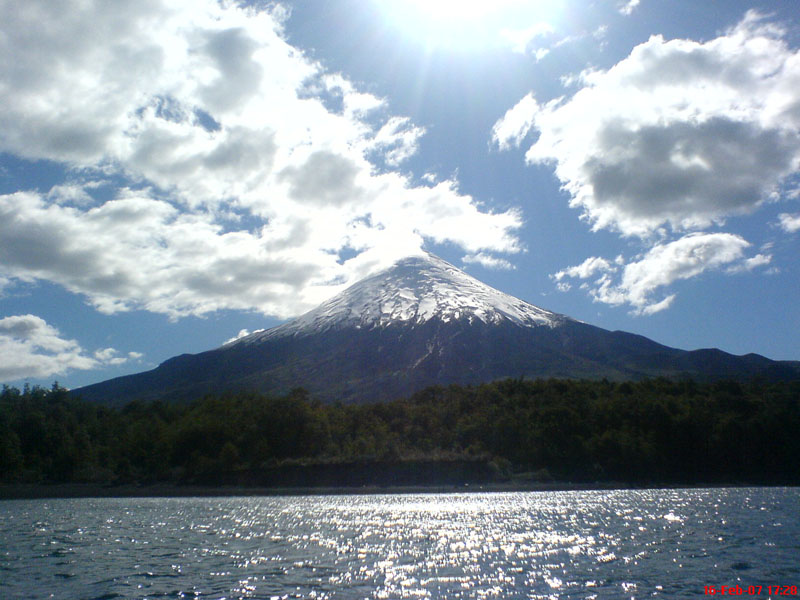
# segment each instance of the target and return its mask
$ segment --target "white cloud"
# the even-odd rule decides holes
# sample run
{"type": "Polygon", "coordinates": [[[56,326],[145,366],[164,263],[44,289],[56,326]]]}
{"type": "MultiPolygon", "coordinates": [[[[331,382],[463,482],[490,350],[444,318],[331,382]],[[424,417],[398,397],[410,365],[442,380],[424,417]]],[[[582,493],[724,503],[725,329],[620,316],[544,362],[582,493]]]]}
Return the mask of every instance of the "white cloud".
{"type": "Polygon", "coordinates": [[[772,260],[772,256],[767,254],[758,254],[741,262],[741,263],[730,267],[725,271],[732,274],[748,272],[760,267],[763,267],[770,264],[772,260]]]}
{"type": "Polygon", "coordinates": [[[750,244],[736,235],[721,234],[692,234],[671,243],[654,246],[641,260],[625,265],[619,288],[625,292],[627,301],[639,310],[654,309],[664,300],[654,303],[651,297],[655,291],[676,281],[695,277],[705,272],[731,263],[742,258],[744,251],[750,244]]]}
{"type": "Polygon", "coordinates": [[[113,348],[106,348],[104,349],[98,350],[93,353],[94,358],[101,364],[105,365],[118,366],[130,361],[138,361],[143,357],[143,353],[133,352],[129,352],[126,356],[121,356],[118,351],[113,348]]]}
{"type": "Polygon", "coordinates": [[[386,123],[375,135],[373,142],[375,148],[384,153],[384,161],[391,166],[397,166],[415,154],[418,148],[418,140],[425,132],[424,128],[414,126],[407,117],[392,117],[386,123]]]}
{"type": "Polygon", "coordinates": [[[568,268],[558,272],[552,276],[556,281],[560,281],[566,277],[585,279],[590,277],[597,272],[606,272],[613,269],[612,265],[607,260],[600,257],[589,257],[584,262],[579,265],[568,268]]]}
{"type": "Polygon", "coordinates": [[[513,107],[507,111],[503,117],[494,124],[492,131],[492,139],[502,151],[515,146],[519,146],[523,140],[534,126],[538,105],[531,92],[513,107]]]}
{"type": "Polygon", "coordinates": [[[534,47],[533,42],[537,39],[551,36],[554,32],[554,28],[550,23],[544,22],[539,22],[530,27],[523,29],[503,29],[500,34],[509,44],[513,52],[524,54],[532,52],[538,61],[548,53],[548,49],[543,47],[534,47]]]}
{"type": "Polygon", "coordinates": [[[18,193],[0,198],[0,263],[10,276],[25,280],[40,279],[56,282],[73,292],[86,295],[98,310],[109,313],[136,307],[172,315],[201,314],[223,308],[257,308],[270,313],[284,315],[297,305],[291,300],[314,275],[318,276],[319,267],[297,250],[304,245],[303,231],[281,231],[281,225],[265,226],[258,232],[225,232],[204,214],[182,213],[167,202],[136,194],[124,196],[88,210],[49,205],[36,194],[18,193]]]}
{"type": "Polygon", "coordinates": [[[780,227],[788,233],[792,233],[796,232],[800,230],[800,214],[793,214],[783,213],[779,215],[780,227]]]}
{"type": "Polygon", "coordinates": [[[800,52],[787,46],[783,31],[751,11],[737,27],[710,41],[669,40],[657,35],[634,49],[629,56],[608,70],[588,71],[581,76],[583,87],[572,95],[540,105],[530,93],[495,124],[493,139],[501,149],[520,144],[531,127],[541,134],[526,152],[527,162],[552,164],[573,205],[596,227],[615,229],[626,235],[647,236],[667,224],[678,232],[706,227],[729,216],[751,213],[763,202],[778,198],[783,180],[796,171],[800,155],[800,52]]]}
{"type": "Polygon", "coordinates": [[[507,260],[495,257],[482,252],[472,254],[468,254],[463,257],[462,261],[467,264],[479,264],[486,268],[493,269],[512,270],[516,267],[507,260]]]}
{"type": "Polygon", "coordinates": [[[52,188],[47,195],[48,200],[61,204],[87,205],[93,203],[93,199],[82,185],[72,184],[65,184],[63,185],[57,185],[52,188]]]}
{"type": "Polygon", "coordinates": [[[627,16],[632,14],[639,5],[641,0],[628,0],[620,5],[619,10],[620,13],[627,16]]]}
{"type": "Polygon", "coordinates": [[[223,345],[226,345],[236,341],[253,333],[258,333],[266,330],[263,329],[258,329],[252,332],[247,329],[241,329],[238,334],[224,342],[223,345]]]}
{"type": "Polygon", "coordinates": [[[706,272],[720,269],[727,266],[726,272],[730,274],[753,270],[770,262],[771,257],[761,254],[748,258],[744,254],[750,244],[739,236],[727,233],[696,233],[687,235],[675,241],[656,245],[636,260],[625,264],[619,259],[613,262],[597,257],[589,258],[580,265],[560,271],[552,276],[557,282],[567,278],[590,279],[599,273],[600,277],[584,284],[595,301],[616,306],[626,304],[631,306],[635,314],[648,315],[664,310],[672,304],[677,295],[669,294],[659,299],[654,297],[658,291],[678,281],[694,278],[706,272]]]}
{"type": "Polygon", "coordinates": [[[365,259],[380,268],[395,258],[419,250],[423,237],[442,243],[458,239],[467,252],[515,252],[517,240],[508,234],[521,221],[517,213],[483,213],[447,181],[432,188],[405,189],[402,179],[390,173],[375,179],[376,189],[364,191],[354,181],[338,180],[324,166],[327,156],[315,162],[321,168],[306,180],[299,177],[290,186],[286,200],[305,207],[305,213],[281,215],[257,229],[228,231],[205,211],[183,212],[165,200],[153,198],[145,192],[122,192],[117,198],[88,209],[48,203],[40,194],[21,192],[0,197],[0,274],[22,280],[48,280],[87,297],[96,309],[107,314],[137,308],[174,316],[206,314],[221,309],[259,310],[264,313],[286,318],[307,310],[364,274],[354,258],[340,265],[336,252],[346,246],[366,254],[365,259]],[[346,203],[360,195],[367,217],[346,203]]]}
{"type": "Polygon", "coordinates": [[[61,185],[44,194],[21,191],[0,197],[0,279],[49,280],[87,297],[97,309],[108,313],[136,308],[178,316],[224,309],[255,309],[281,317],[293,316],[328,296],[362,272],[363,265],[381,265],[430,241],[452,243],[469,253],[518,252],[516,230],[523,223],[517,210],[491,213],[449,181],[416,187],[408,175],[375,167],[395,167],[412,156],[424,131],[405,117],[391,115],[385,100],[359,90],[340,74],[330,73],[286,42],[280,23],[286,12],[279,7],[260,11],[214,0],[87,1],[0,3],[0,54],[16,59],[0,63],[0,150],[30,160],[55,160],[90,179],[99,177],[109,186],[98,201],[94,183],[61,185]],[[340,264],[338,252],[351,249],[363,254],[340,264]],[[114,189],[109,182],[122,179],[138,191],[114,189]]]}
{"type": "Polygon", "coordinates": [[[106,365],[119,365],[132,360],[138,360],[143,355],[133,352],[123,357],[113,348],[98,350],[91,356],[74,340],[62,338],[58,330],[39,317],[31,314],[0,317],[0,354],[3,358],[0,364],[0,380],[13,381],[28,378],[44,378],[64,373],[71,369],[80,370],[94,369],[106,365]]]}

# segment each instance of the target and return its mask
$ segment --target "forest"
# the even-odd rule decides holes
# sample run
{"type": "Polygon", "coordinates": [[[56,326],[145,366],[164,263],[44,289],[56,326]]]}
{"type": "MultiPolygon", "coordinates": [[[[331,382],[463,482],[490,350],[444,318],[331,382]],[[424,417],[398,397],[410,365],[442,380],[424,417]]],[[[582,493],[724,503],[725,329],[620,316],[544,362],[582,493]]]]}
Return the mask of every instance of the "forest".
{"type": "Polygon", "coordinates": [[[631,382],[511,379],[473,386],[429,387],[408,398],[386,403],[357,405],[321,404],[301,388],[279,397],[244,392],[206,396],[191,403],[133,402],[119,409],[80,400],[56,383],[50,388],[3,386],[0,396],[0,483],[41,483],[74,482],[114,485],[159,483],[221,485],[340,485],[504,481],[620,482],[637,485],[710,483],[800,484],[800,382],[701,383],[660,379],[631,382]]]}

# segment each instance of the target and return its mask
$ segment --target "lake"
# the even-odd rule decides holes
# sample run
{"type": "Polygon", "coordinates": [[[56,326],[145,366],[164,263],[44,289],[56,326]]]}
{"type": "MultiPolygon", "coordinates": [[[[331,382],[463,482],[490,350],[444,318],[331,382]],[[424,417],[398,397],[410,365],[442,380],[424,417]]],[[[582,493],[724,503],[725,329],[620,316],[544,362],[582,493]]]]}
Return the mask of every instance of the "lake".
{"type": "Polygon", "coordinates": [[[108,600],[116,598],[285,598],[340,599],[439,598],[446,599],[523,598],[635,599],[700,597],[738,584],[742,597],[796,597],[800,579],[800,488],[693,489],[388,495],[344,495],[279,497],[10,500],[0,502],[0,599],[54,598],[108,600]]]}

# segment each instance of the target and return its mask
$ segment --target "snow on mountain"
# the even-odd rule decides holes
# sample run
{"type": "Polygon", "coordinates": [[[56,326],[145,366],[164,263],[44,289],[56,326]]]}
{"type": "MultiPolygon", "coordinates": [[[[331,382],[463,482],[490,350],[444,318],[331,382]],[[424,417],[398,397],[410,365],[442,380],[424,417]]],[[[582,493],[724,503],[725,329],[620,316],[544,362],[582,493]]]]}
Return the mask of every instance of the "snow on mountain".
{"type": "Polygon", "coordinates": [[[524,327],[557,327],[569,318],[532,305],[486,285],[438,257],[427,255],[403,258],[387,269],[356,283],[316,308],[293,320],[269,330],[255,333],[235,340],[231,344],[246,344],[295,335],[304,335],[348,327],[368,329],[403,322],[419,324],[434,318],[445,322],[464,319],[470,322],[478,320],[491,325],[508,321],[524,327]]]}

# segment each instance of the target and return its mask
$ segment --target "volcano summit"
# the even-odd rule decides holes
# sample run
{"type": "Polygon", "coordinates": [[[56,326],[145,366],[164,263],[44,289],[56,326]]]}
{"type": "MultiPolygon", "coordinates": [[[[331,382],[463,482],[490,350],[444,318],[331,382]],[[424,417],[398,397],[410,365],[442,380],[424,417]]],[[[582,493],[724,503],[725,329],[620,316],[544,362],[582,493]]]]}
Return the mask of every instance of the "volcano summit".
{"type": "Polygon", "coordinates": [[[236,342],[250,343],[292,335],[312,335],[327,331],[351,328],[368,329],[397,325],[418,326],[434,319],[443,323],[463,320],[469,323],[499,324],[508,322],[527,327],[541,326],[554,327],[561,323],[566,317],[539,308],[492,288],[437,257],[429,254],[402,259],[386,270],[356,283],[318,307],[292,321],[265,332],[249,336],[236,342]]]}
{"type": "Polygon", "coordinates": [[[119,405],[134,399],[191,400],[206,393],[245,389],[278,394],[300,386],[322,401],[365,402],[395,399],[433,384],[478,383],[509,377],[539,377],[636,379],[659,376],[690,377],[701,380],[761,377],[780,379],[800,377],[800,362],[773,361],[758,355],[735,356],[715,349],[685,351],[663,346],[644,337],[619,331],[611,332],[535,306],[490,287],[435,256],[429,254],[401,259],[388,269],[360,281],[304,315],[269,330],[256,332],[211,351],[169,359],[152,371],[121,377],[75,390],[77,396],[119,405]]]}

